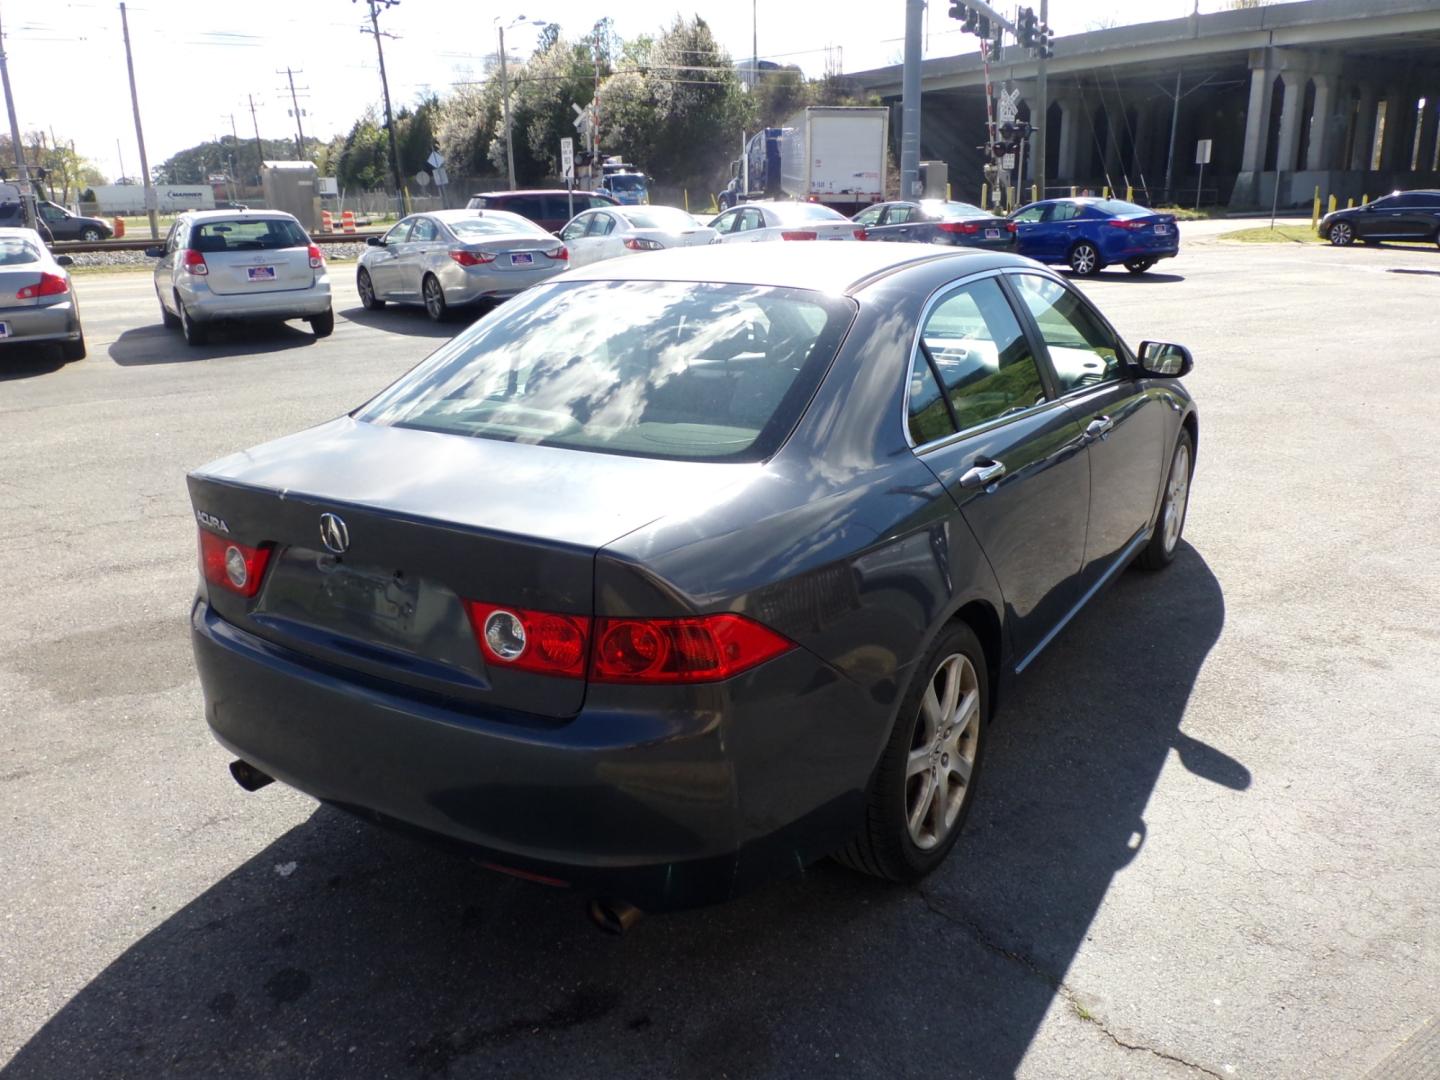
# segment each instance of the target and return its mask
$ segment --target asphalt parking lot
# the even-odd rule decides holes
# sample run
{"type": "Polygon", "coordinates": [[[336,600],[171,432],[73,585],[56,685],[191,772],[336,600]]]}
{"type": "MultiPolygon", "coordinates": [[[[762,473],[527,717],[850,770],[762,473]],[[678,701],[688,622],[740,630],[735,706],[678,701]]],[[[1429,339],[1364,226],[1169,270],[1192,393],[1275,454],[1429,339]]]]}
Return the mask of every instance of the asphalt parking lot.
{"type": "Polygon", "coordinates": [[[647,919],[622,940],[597,933],[576,896],[497,876],[456,855],[363,826],[277,784],[250,796],[234,784],[204,724],[185,623],[195,578],[195,528],[183,482],[187,468],[353,408],[460,327],[433,327],[419,310],[360,310],[349,266],[337,266],[336,334],[316,342],[302,324],[232,333],[197,351],[161,327],[148,274],[79,277],[91,356],[67,367],[43,356],[0,356],[0,568],[7,591],[0,642],[0,1074],[7,1078],[573,1076],[598,1077],[1353,1077],[1390,1075],[1406,1042],[1440,1010],[1440,530],[1435,311],[1440,301],[1440,253],[1432,246],[1352,249],[1224,243],[1203,228],[1182,231],[1183,255],[1142,278],[1112,271],[1082,285],[1133,344],[1146,337],[1189,344],[1202,431],[1185,547],[1168,572],[1126,575],[1034,664],[998,716],[979,800],[953,857],[920,889],[889,887],[826,863],[721,907],[647,919]]]}

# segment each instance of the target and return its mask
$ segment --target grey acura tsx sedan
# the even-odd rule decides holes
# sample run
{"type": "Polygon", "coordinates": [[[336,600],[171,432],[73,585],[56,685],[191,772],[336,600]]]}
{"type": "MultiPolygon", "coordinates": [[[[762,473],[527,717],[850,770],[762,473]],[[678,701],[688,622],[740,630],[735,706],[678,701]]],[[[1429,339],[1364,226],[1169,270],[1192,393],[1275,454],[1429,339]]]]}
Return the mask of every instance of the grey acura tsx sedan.
{"type": "Polygon", "coordinates": [[[933,870],[953,847],[974,798],[996,695],[1104,585],[1133,562],[1157,570],[1173,560],[1183,528],[1198,432],[1194,404],[1177,379],[1192,363],[1184,347],[1145,341],[1133,352],[1082,295],[1047,268],[1012,255],[906,245],[778,245],[760,261],[745,247],[682,250],[603,262],[535,287],[488,315],[352,414],[196,469],[188,479],[199,528],[201,583],[190,617],[209,724],[248,789],[276,779],[367,818],[465,842],[493,868],[658,910],[714,901],[827,855],[889,880],[914,880],[933,870]]]}

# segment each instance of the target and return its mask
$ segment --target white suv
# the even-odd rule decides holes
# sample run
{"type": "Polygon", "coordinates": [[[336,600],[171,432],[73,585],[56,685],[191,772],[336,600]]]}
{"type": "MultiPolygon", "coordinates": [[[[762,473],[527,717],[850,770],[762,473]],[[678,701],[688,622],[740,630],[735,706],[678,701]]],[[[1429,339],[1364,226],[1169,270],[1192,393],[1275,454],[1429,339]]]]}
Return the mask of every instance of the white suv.
{"type": "Polygon", "coordinates": [[[308,320],[317,338],[328,336],[335,326],[329,279],[323,256],[294,216],[278,211],[227,210],[186,213],[175,221],[162,247],[149,248],[146,253],[159,259],[154,278],[164,326],[180,326],[189,345],[203,344],[213,323],[232,320],[308,320]]]}

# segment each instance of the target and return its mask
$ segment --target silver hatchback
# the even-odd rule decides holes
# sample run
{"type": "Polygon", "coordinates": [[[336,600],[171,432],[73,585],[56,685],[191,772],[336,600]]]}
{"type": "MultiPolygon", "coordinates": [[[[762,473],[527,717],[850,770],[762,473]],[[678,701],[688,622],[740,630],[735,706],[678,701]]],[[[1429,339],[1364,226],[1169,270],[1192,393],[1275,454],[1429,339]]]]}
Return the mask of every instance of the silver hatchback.
{"type": "Polygon", "coordinates": [[[357,290],[364,307],[375,311],[388,301],[423,304],[432,320],[442,321],[453,308],[509,298],[569,267],[569,251],[554,235],[519,215],[503,211],[466,209],[415,214],[401,220],[384,235],[370,238],[357,270],[357,290]]]}
{"type": "Polygon", "coordinates": [[[334,318],[328,274],[322,254],[293,216],[279,211],[224,210],[184,214],[175,221],[163,246],[148,249],[146,253],[159,259],[154,278],[163,323],[168,327],[180,326],[189,345],[203,345],[213,324],[224,321],[279,321],[304,318],[318,338],[333,333],[334,318]]]}

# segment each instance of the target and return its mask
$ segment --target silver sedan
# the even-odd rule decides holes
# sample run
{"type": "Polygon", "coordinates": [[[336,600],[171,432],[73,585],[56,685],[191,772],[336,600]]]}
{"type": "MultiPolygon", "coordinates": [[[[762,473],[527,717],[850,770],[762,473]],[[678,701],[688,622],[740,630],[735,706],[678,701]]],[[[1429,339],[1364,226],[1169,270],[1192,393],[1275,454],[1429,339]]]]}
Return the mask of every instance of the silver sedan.
{"type": "Polygon", "coordinates": [[[58,343],[66,361],[85,358],[86,348],[78,308],[66,267],[71,263],[68,256],[52,257],[36,231],[28,228],[0,227],[0,346],[16,343],[58,343]]]}
{"type": "Polygon", "coordinates": [[[490,210],[453,210],[414,214],[403,219],[382,236],[370,238],[357,268],[357,291],[365,308],[376,311],[387,302],[422,303],[432,320],[442,321],[453,308],[508,298],[568,267],[569,252],[554,235],[514,213],[490,210]]]}
{"type": "Polygon", "coordinates": [[[572,266],[579,266],[632,253],[679,247],[709,245],[717,234],[684,211],[672,207],[641,205],[590,210],[575,217],[559,234],[570,249],[572,266]]]}

